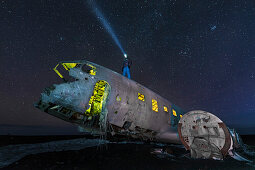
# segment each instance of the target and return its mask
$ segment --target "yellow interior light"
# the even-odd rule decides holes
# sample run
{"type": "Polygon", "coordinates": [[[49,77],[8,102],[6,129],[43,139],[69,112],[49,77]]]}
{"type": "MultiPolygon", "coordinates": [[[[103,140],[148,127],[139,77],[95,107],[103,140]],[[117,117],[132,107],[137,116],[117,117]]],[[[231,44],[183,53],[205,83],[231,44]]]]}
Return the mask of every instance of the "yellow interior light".
{"type": "Polygon", "coordinates": [[[89,108],[85,111],[85,115],[90,116],[99,115],[102,111],[103,106],[106,101],[106,99],[109,93],[109,88],[110,88],[109,84],[105,81],[103,80],[99,80],[95,85],[94,89],[93,94],[90,99],[89,102],[89,108]]]}
{"type": "Polygon", "coordinates": [[[86,64],[92,68],[89,73],[89,74],[94,75],[96,75],[96,67],[90,64],[86,64]]]}
{"type": "Polygon", "coordinates": [[[180,115],[180,119],[181,118],[184,116],[180,115]]]}
{"type": "Polygon", "coordinates": [[[175,110],[173,109],[172,111],[174,116],[177,116],[177,114],[175,110]]]}
{"type": "Polygon", "coordinates": [[[156,100],[154,99],[152,99],[152,110],[156,112],[158,112],[158,105],[156,100]]]}
{"type": "MultiPolygon", "coordinates": [[[[69,71],[71,67],[72,68],[73,68],[79,63],[61,63],[61,64],[65,69],[65,70],[69,71]]],[[[59,65],[58,63],[55,68],[52,69],[60,76],[58,77],[64,78],[62,74],[57,70],[57,68],[59,65]]]]}
{"type": "Polygon", "coordinates": [[[63,62],[62,65],[67,71],[68,69],[68,68],[63,62]]]}
{"type": "Polygon", "coordinates": [[[145,101],[144,96],[143,94],[139,93],[138,94],[138,99],[142,101],[145,101]]]}
{"type": "Polygon", "coordinates": [[[117,94],[116,99],[119,103],[121,101],[121,97],[118,95],[117,94]]]}
{"type": "Polygon", "coordinates": [[[90,70],[90,74],[92,75],[96,75],[96,71],[92,70],[90,70]]]}
{"type": "Polygon", "coordinates": [[[56,67],[52,69],[59,75],[59,77],[63,78],[62,74],[57,70],[57,67],[60,65],[58,64],[55,66],[56,67]]]}
{"type": "Polygon", "coordinates": [[[63,67],[67,70],[70,70],[70,68],[74,68],[78,63],[62,63],[63,67]]]}
{"type": "Polygon", "coordinates": [[[165,105],[164,107],[164,111],[167,112],[168,112],[168,109],[165,105]]]}

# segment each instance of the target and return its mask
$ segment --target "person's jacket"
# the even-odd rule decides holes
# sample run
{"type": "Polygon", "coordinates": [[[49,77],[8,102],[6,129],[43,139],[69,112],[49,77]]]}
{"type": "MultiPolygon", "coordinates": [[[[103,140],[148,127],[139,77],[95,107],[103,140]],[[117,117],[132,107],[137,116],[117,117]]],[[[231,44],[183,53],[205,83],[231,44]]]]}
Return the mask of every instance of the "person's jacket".
{"type": "Polygon", "coordinates": [[[132,60],[128,59],[124,59],[123,61],[122,72],[124,68],[125,67],[129,67],[129,70],[132,64],[132,60]]]}

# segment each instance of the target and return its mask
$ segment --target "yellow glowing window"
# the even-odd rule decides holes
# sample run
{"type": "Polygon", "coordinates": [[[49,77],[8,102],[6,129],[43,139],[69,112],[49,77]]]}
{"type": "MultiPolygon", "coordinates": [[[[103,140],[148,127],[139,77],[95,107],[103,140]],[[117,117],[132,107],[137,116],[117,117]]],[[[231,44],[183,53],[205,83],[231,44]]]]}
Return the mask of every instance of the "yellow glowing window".
{"type": "Polygon", "coordinates": [[[62,63],[63,67],[67,70],[70,70],[70,68],[74,68],[77,64],[78,63],[62,63]]]}
{"type": "Polygon", "coordinates": [[[116,99],[119,103],[121,101],[121,97],[118,95],[117,94],[116,99]]]}
{"type": "Polygon", "coordinates": [[[177,116],[177,114],[175,110],[173,109],[172,111],[174,116],[177,116]]]}
{"type": "MultiPolygon", "coordinates": [[[[72,67],[73,68],[79,64],[80,63],[61,63],[62,66],[66,69],[65,70],[69,71],[72,67]]],[[[57,64],[54,69],[53,67],[53,70],[62,78],[64,78],[62,74],[57,70],[57,68],[60,64],[57,64]]]]}
{"type": "Polygon", "coordinates": [[[96,67],[92,65],[88,64],[86,64],[92,68],[93,69],[91,69],[89,74],[94,75],[96,75],[96,67]]]}
{"type": "Polygon", "coordinates": [[[158,112],[158,105],[156,100],[154,99],[152,99],[152,110],[156,112],[158,112]]]}
{"type": "Polygon", "coordinates": [[[84,64],[81,68],[83,72],[84,72],[88,73],[92,75],[96,75],[96,67],[90,64],[84,64]]]}
{"type": "Polygon", "coordinates": [[[92,119],[92,116],[99,115],[101,113],[104,106],[109,93],[109,88],[110,88],[109,84],[105,81],[104,80],[100,80],[95,84],[93,94],[90,99],[88,104],[89,108],[85,111],[85,115],[89,116],[88,120],[92,119]]]}
{"type": "Polygon", "coordinates": [[[140,93],[138,93],[138,99],[142,101],[145,101],[144,95],[140,93]]]}
{"type": "Polygon", "coordinates": [[[167,112],[168,112],[168,109],[165,105],[164,107],[164,111],[167,112]]]}
{"type": "Polygon", "coordinates": [[[180,118],[182,118],[182,115],[180,115],[180,118]]]}

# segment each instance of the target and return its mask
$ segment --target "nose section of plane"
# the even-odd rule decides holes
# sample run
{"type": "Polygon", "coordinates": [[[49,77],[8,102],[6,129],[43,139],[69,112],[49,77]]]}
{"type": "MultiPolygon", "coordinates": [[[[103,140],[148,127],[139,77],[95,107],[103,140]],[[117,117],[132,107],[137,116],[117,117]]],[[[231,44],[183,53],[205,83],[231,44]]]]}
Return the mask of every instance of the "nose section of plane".
{"type": "Polygon", "coordinates": [[[91,83],[86,83],[79,81],[75,81],[77,82],[58,84],[60,85],[55,85],[54,84],[55,88],[51,86],[51,87],[45,89],[43,95],[42,93],[42,98],[45,102],[49,102],[61,105],[72,109],[79,112],[84,112],[85,110],[85,105],[89,100],[91,93],[92,95],[93,89],[93,84],[91,83]]]}
{"type": "Polygon", "coordinates": [[[41,94],[41,97],[38,103],[34,106],[45,112],[66,121],[77,124],[81,127],[91,129],[93,126],[95,134],[102,134],[102,129],[106,129],[107,112],[106,104],[108,96],[110,92],[110,85],[105,81],[103,80],[87,79],[71,82],[67,82],[62,84],[55,85],[45,88],[41,94]]]}
{"type": "Polygon", "coordinates": [[[111,88],[109,84],[106,80],[102,80],[102,76],[100,73],[100,68],[96,68],[95,65],[85,61],[79,61],[75,62],[62,62],[57,65],[53,70],[65,81],[61,84],[55,84],[51,86],[44,89],[41,95],[39,102],[35,103],[34,106],[39,109],[51,115],[61,119],[65,121],[73,123],[78,125],[87,130],[85,132],[92,132],[97,135],[106,134],[107,122],[107,117],[108,111],[106,105],[107,101],[111,88]],[[61,64],[63,67],[62,69],[61,64]]]}
{"type": "Polygon", "coordinates": [[[43,90],[43,94],[44,93],[49,96],[50,96],[51,92],[55,89],[55,86],[53,85],[49,86],[51,87],[47,87],[43,90]]]}
{"type": "Polygon", "coordinates": [[[45,112],[54,116],[70,122],[73,119],[82,121],[84,112],[86,111],[86,106],[93,91],[93,85],[90,83],[86,83],[83,81],[77,81],[73,82],[64,83],[56,85],[55,84],[50,86],[50,87],[45,88],[41,94],[41,97],[39,101],[34,106],[45,112]]]}

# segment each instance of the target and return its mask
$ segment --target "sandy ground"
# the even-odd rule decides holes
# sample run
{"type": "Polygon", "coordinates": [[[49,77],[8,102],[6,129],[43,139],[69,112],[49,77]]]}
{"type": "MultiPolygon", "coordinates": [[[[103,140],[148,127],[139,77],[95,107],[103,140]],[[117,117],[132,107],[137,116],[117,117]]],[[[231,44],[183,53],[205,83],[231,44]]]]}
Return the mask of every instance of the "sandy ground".
{"type": "MultiPolygon", "coordinates": [[[[31,143],[29,144],[44,142],[54,141],[51,146],[55,146],[57,140],[59,143],[57,144],[63,151],[58,150],[58,152],[48,150],[44,153],[32,153],[13,163],[10,165],[3,168],[4,169],[130,169],[198,169],[202,170],[215,169],[255,169],[254,167],[243,162],[240,162],[228,157],[223,161],[207,160],[194,160],[184,156],[188,153],[182,148],[174,146],[169,146],[170,155],[166,156],[154,155],[150,152],[156,148],[162,148],[159,146],[148,144],[116,144],[94,145],[93,139],[87,139],[93,143],[87,144],[88,147],[79,148],[79,147],[70,151],[68,147],[72,147],[72,144],[77,145],[77,143],[73,142],[68,146],[68,142],[63,142],[60,140],[72,138],[70,141],[75,141],[81,144],[83,143],[78,139],[80,136],[72,136],[67,137],[63,136],[53,137],[2,137],[0,139],[5,138],[5,143],[2,139],[1,145],[7,147],[11,150],[20,143],[31,143]],[[13,145],[13,148],[7,145],[8,143],[13,145]],[[65,146],[66,150],[62,148],[65,146]],[[60,144],[62,142],[62,147],[60,144]],[[25,141],[29,140],[29,142],[25,141]]],[[[249,140],[248,144],[254,143],[254,137],[250,137],[246,138],[249,140]]],[[[246,139],[244,136],[243,139],[246,143],[246,139]]]]}

